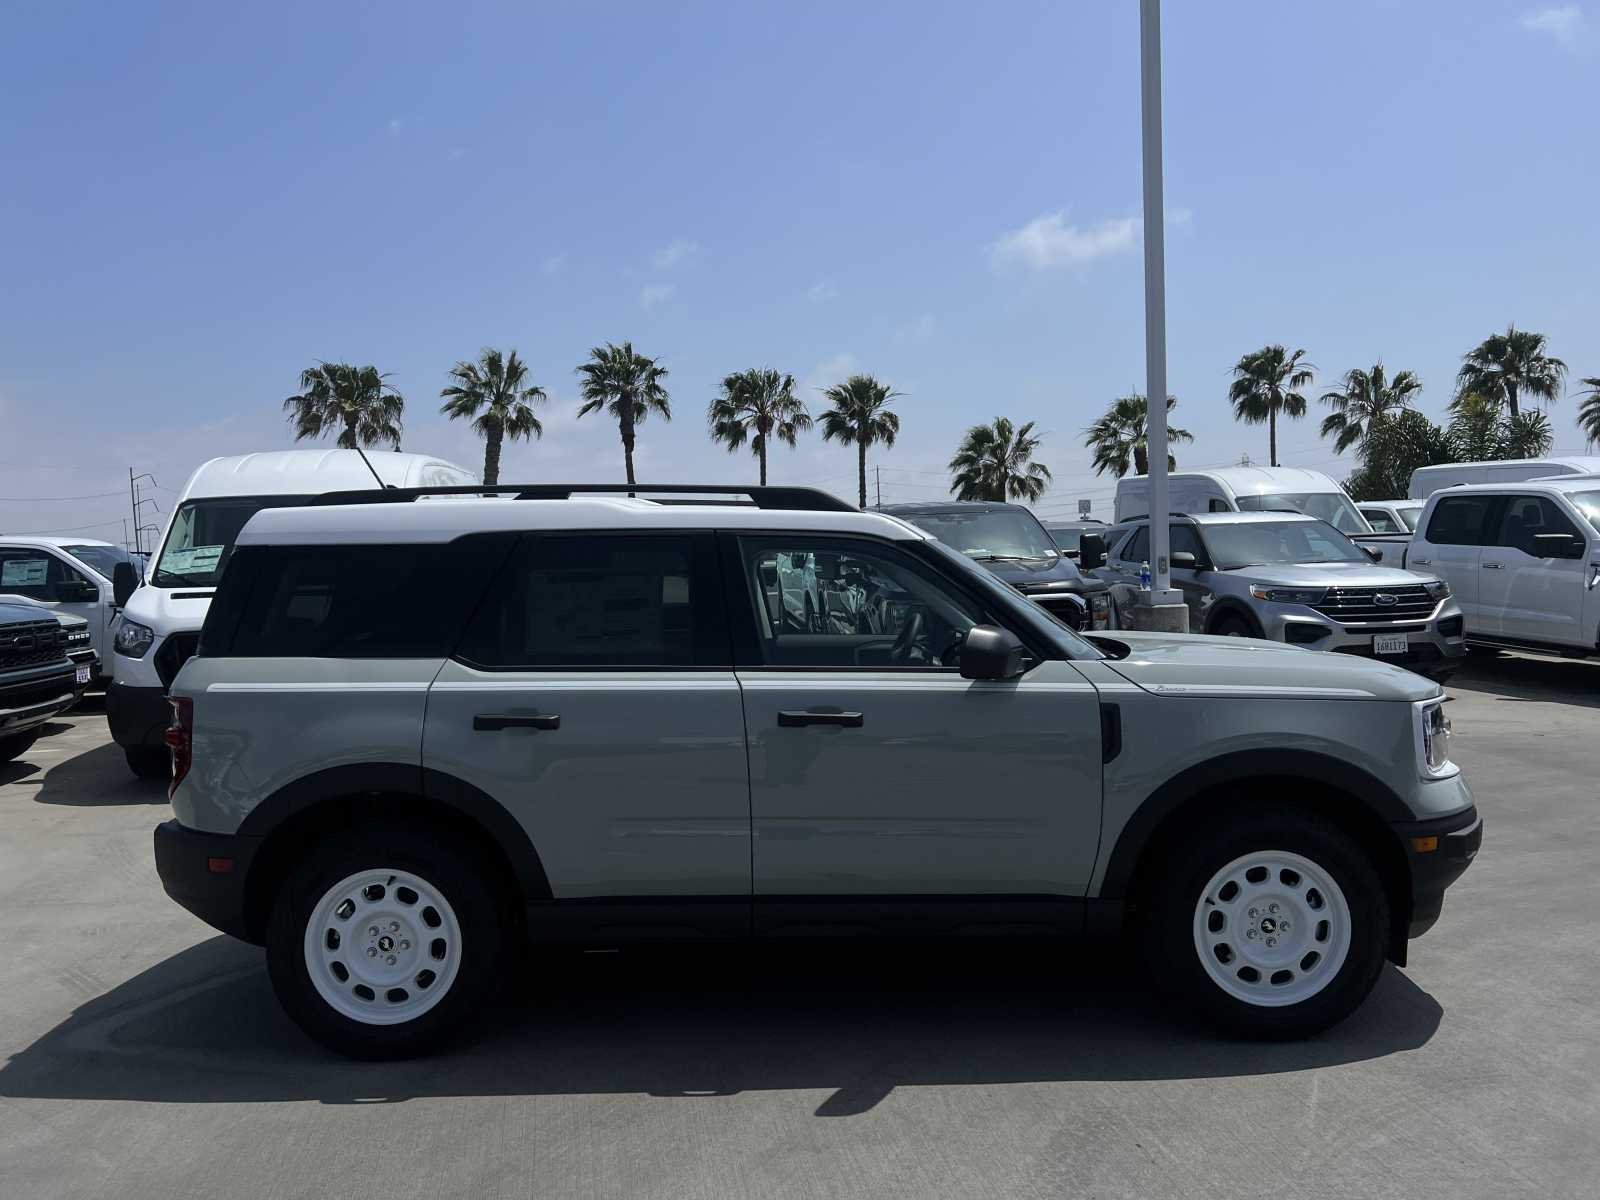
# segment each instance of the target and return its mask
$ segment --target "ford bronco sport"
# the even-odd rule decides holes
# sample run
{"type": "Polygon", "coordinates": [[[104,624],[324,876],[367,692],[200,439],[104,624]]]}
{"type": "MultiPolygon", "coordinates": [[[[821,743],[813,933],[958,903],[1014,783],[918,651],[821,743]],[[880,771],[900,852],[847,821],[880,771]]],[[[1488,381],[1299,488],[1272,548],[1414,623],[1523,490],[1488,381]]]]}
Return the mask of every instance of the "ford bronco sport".
{"type": "Polygon", "coordinates": [[[156,863],[168,893],[218,929],[265,946],[270,979],[284,1007],[311,1036],[353,1057],[413,1054],[468,1026],[510,948],[525,939],[605,946],[636,938],[996,934],[1117,937],[1142,944],[1155,984],[1224,1028],[1267,1039],[1308,1035],[1346,1017],[1439,914],[1444,891],[1475,855],[1483,827],[1450,752],[1439,686],[1392,665],[1264,643],[1132,633],[1081,637],[977,564],[909,524],[805,489],[741,488],[739,504],[683,502],[719,489],[510,486],[352,493],[254,514],[240,533],[199,642],[172,686],[172,820],[155,830],[156,863]],[[878,616],[870,627],[797,628],[784,618],[775,560],[801,554],[878,616]]]}

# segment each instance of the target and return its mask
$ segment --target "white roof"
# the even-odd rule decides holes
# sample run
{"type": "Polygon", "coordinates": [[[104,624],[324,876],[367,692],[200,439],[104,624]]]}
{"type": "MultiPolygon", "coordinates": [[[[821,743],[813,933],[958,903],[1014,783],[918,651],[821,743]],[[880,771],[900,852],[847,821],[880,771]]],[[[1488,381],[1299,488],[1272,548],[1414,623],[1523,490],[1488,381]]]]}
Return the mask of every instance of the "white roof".
{"type": "Polygon", "coordinates": [[[1539,468],[1552,475],[1600,472],[1600,455],[1584,456],[1563,456],[1438,464],[1417,468],[1412,474],[1424,476],[1466,470],[1481,470],[1489,472],[1523,470],[1530,468],[1539,468]]]}
{"type": "MultiPolygon", "coordinates": [[[[1175,523],[1187,521],[1202,525],[1221,525],[1292,522],[1320,522],[1320,518],[1293,511],[1228,511],[1185,514],[1172,512],[1168,518],[1175,523]]],[[[1143,524],[1148,522],[1148,517],[1140,517],[1129,520],[1123,524],[1143,524]]]]}
{"type": "MultiPolygon", "coordinates": [[[[336,491],[376,488],[373,473],[355,450],[320,449],[264,452],[210,460],[197,468],[184,490],[183,499],[195,497],[314,494],[336,491]]],[[[366,457],[386,486],[441,486],[468,485],[478,482],[477,475],[455,464],[431,455],[367,450],[366,457]]]]}
{"type": "Polygon", "coordinates": [[[90,538],[28,535],[12,535],[0,533],[0,541],[7,544],[40,547],[49,546],[59,548],[70,546],[88,546],[118,548],[112,543],[90,538]]]}
{"type": "MultiPolygon", "coordinates": [[[[1250,495],[1270,493],[1329,493],[1342,491],[1339,485],[1324,473],[1304,468],[1277,467],[1234,466],[1203,470],[1182,470],[1169,473],[1169,479],[1190,478],[1205,478],[1225,484],[1235,495],[1250,495]]],[[[1127,481],[1147,482],[1148,475],[1126,476],[1127,481]]]]}
{"type": "Polygon", "coordinates": [[[1486,482],[1454,486],[1434,492],[1428,500],[1442,499],[1463,494],[1489,493],[1499,494],[1511,491],[1524,492],[1531,490],[1541,490],[1565,493],[1600,491],[1600,473],[1586,473],[1537,478],[1486,482]]]}
{"type": "Polygon", "coordinates": [[[531,500],[444,497],[406,502],[262,509],[245,524],[236,544],[443,543],[468,533],[534,530],[563,531],[691,529],[773,530],[812,533],[852,533],[905,541],[936,539],[906,522],[884,514],[843,511],[759,509],[751,505],[658,504],[648,500],[623,497],[596,496],[559,500],[531,500]]]}
{"type": "Polygon", "coordinates": [[[1399,509],[1404,508],[1420,508],[1425,504],[1425,500],[1408,498],[1357,501],[1358,507],[1379,506],[1399,509]]]}

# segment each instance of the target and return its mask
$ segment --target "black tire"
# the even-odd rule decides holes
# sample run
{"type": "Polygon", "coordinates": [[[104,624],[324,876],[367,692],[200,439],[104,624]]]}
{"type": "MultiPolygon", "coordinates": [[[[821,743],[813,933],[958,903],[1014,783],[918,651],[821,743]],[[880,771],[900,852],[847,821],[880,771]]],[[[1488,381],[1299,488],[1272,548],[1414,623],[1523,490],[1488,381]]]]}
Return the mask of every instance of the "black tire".
{"type": "Polygon", "coordinates": [[[1256,638],[1260,636],[1247,620],[1240,616],[1233,614],[1225,614],[1218,619],[1210,631],[1214,636],[1228,636],[1233,637],[1256,638]]]}
{"type": "Polygon", "coordinates": [[[415,823],[393,827],[365,824],[314,844],[274,897],[266,938],[268,972],[277,997],[292,1019],[312,1038],[341,1055],[364,1060],[398,1059],[430,1052],[471,1026],[482,1007],[502,961],[503,921],[489,882],[490,869],[470,847],[446,832],[415,823]],[[461,960],[445,997],[415,1019],[391,1025],[366,1024],[342,1014],[325,1000],[313,983],[304,950],[305,929],[319,901],[339,881],[373,868],[406,870],[427,881],[453,908],[461,929],[461,960]]]}
{"type": "Polygon", "coordinates": [[[134,775],[142,779],[158,780],[168,780],[171,774],[171,764],[170,753],[165,747],[159,748],[143,746],[128,747],[123,748],[127,765],[134,775]]]}
{"type": "Polygon", "coordinates": [[[1153,980],[1181,1007],[1238,1036],[1261,1040],[1290,1040],[1314,1035],[1344,1020],[1368,997],[1384,967],[1390,934],[1390,910],[1387,895],[1374,865],[1355,840],[1328,820],[1308,813],[1264,810],[1171,840],[1169,856],[1151,892],[1150,912],[1144,931],[1144,949],[1153,980]],[[1350,944],[1343,963],[1321,990],[1296,1003],[1275,1007],[1248,1003],[1224,991],[1203,965],[1194,927],[1196,908],[1213,876],[1235,860],[1259,851],[1286,851],[1303,857],[1331,876],[1343,893],[1350,916],[1350,944]]]}
{"type": "Polygon", "coordinates": [[[0,763],[8,763],[19,757],[30,749],[40,735],[40,730],[32,729],[0,739],[0,763]]]}

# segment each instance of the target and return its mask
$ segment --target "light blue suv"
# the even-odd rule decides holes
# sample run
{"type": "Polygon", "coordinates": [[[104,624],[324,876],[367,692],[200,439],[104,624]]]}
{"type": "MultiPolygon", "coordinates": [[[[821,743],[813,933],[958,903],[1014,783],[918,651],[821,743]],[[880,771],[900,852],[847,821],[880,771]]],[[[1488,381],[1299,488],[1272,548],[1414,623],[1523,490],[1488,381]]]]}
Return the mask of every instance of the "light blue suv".
{"type": "Polygon", "coordinates": [[[907,523],[801,489],[745,489],[738,504],[654,503],[709,488],[500,488],[398,489],[255,513],[239,535],[199,641],[172,686],[172,810],[154,838],[158,872],[173,898],[223,931],[265,945],[272,984],[290,1015],[331,1048],[365,1058],[414,1053],[471,1024],[510,946],[525,940],[607,946],[631,940],[816,936],[1112,938],[1139,944],[1176,1009],[1254,1037],[1300,1037],[1342,1020],[1439,914],[1444,891],[1477,852],[1483,826],[1449,750],[1449,727],[1437,685],[1386,664],[1231,639],[1128,633],[1078,635],[981,566],[907,523]],[[796,625],[775,579],[798,556],[853,590],[871,621],[796,625]]]}

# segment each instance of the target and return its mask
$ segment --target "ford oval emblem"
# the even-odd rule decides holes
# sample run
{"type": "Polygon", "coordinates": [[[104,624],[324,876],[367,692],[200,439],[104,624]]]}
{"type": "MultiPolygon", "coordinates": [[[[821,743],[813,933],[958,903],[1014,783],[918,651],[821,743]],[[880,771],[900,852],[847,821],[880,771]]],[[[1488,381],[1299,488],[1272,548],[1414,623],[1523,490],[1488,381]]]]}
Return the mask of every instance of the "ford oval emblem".
{"type": "Polygon", "coordinates": [[[1373,598],[1375,604],[1381,606],[1394,606],[1397,602],[1397,597],[1392,594],[1382,593],[1376,593],[1373,598]]]}

